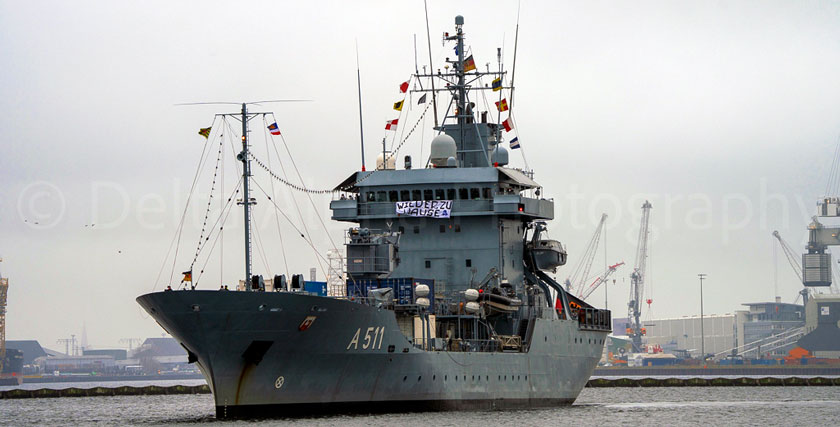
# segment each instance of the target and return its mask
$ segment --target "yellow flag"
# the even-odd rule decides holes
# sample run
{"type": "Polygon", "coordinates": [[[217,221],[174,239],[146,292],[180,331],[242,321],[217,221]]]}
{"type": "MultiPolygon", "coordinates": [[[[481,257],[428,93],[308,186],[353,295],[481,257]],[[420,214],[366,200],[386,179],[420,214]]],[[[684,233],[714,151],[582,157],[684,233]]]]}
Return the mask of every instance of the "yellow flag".
{"type": "Polygon", "coordinates": [[[404,101],[399,101],[395,103],[394,104],[393,106],[394,110],[401,111],[403,106],[404,101]]]}
{"type": "Polygon", "coordinates": [[[211,130],[211,127],[206,127],[208,128],[201,128],[198,132],[199,135],[203,136],[207,139],[209,139],[209,135],[211,130]]]}

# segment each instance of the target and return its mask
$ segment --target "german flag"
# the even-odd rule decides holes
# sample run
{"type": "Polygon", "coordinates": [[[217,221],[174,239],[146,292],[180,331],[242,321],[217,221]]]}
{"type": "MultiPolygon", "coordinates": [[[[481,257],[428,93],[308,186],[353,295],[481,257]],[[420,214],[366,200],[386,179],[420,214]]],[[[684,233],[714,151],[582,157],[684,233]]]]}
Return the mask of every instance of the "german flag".
{"type": "Polygon", "coordinates": [[[182,280],[182,282],[191,282],[192,280],[192,272],[191,270],[189,271],[183,272],[184,277],[182,280]]]}
{"type": "Polygon", "coordinates": [[[469,57],[464,60],[464,72],[475,70],[476,70],[476,67],[475,62],[472,55],[469,56],[469,57]]]}

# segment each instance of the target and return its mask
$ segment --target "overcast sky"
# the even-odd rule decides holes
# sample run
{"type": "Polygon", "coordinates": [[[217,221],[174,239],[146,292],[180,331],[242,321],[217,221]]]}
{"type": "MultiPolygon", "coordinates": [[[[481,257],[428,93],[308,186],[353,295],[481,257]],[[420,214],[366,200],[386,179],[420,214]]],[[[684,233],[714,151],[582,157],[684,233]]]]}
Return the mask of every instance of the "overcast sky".
{"type": "MultiPolygon", "coordinates": [[[[137,306],[134,297],[169,284],[170,273],[186,270],[196,249],[216,154],[205,169],[181,239],[178,260],[166,259],[205,143],[196,130],[211,125],[215,113],[236,112],[237,106],[173,106],[185,102],[311,99],[310,103],[262,105],[254,109],[273,111],[306,187],[331,188],[360,167],[355,42],[359,45],[368,166],[372,164],[403,81],[415,70],[414,35],[421,67],[429,63],[422,2],[25,2],[0,0],[0,130],[4,133],[0,161],[0,269],[10,280],[7,339],[39,339],[43,345],[64,350],[55,341],[86,330],[90,347],[121,347],[120,338],[159,336],[163,331],[137,306]]],[[[653,204],[648,292],[654,302],[642,317],[675,317],[700,313],[697,273],[706,273],[705,313],[731,313],[744,303],[774,299],[773,230],[777,229],[799,252],[807,237],[804,229],[826,187],[840,127],[840,5],[836,2],[781,1],[611,2],[522,1],[516,66],[515,129],[523,149],[512,153],[512,167],[530,167],[557,207],[550,234],[568,246],[571,265],[577,260],[602,212],[608,213],[606,261],[633,264],[641,205],[646,198],[653,204]]],[[[496,47],[504,47],[504,64],[512,66],[516,2],[429,1],[429,5],[432,56],[437,68],[453,51],[440,43],[442,33],[453,29],[454,15],[464,14],[467,40],[479,67],[495,66],[496,47]]],[[[271,204],[258,192],[257,220],[268,266],[257,256],[254,271],[269,276],[286,270],[305,274],[319,263],[314,251],[280,218],[285,261],[271,204]]],[[[288,190],[275,181],[276,200],[299,229],[305,224],[319,254],[342,242],[342,231],[350,224],[329,222],[328,196],[290,198],[288,190]],[[328,223],[324,231],[316,212],[328,223]]],[[[242,277],[241,215],[235,210],[201,287],[213,289],[242,277]]],[[[614,318],[626,315],[630,267],[624,267],[608,294],[614,318]]],[[[407,141],[400,155],[427,156],[432,120],[425,121],[407,141]]],[[[778,288],[783,301],[792,302],[801,287],[779,253],[778,288]]],[[[236,182],[232,149],[226,145],[224,188],[228,193],[236,182]]],[[[261,119],[253,127],[256,155],[268,159],[261,119]]],[[[422,110],[403,111],[401,126],[415,125],[422,110]]],[[[289,176],[296,180],[292,163],[281,144],[280,153],[289,176]]],[[[599,251],[593,272],[604,267],[604,254],[599,251]]],[[[271,181],[259,173],[255,178],[267,190],[271,181]]],[[[603,306],[603,292],[598,291],[592,301],[603,306]]]]}

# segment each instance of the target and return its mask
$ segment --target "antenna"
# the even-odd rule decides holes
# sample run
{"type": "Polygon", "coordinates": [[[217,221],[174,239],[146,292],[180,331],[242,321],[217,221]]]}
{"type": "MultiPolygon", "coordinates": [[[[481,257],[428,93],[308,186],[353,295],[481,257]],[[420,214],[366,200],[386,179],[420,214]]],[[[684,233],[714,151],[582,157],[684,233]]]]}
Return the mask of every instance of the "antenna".
{"type": "Polygon", "coordinates": [[[517,20],[515,36],[514,54],[512,67],[511,74],[510,106],[509,107],[511,116],[514,104],[514,98],[515,88],[514,84],[516,64],[516,57],[518,45],[518,40],[519,20],[520,14],[521,2],[519,2],[517,12],[517,20]]]}
{"type": "Polygon", "coordinates": [[[359,112],[360,131],[361,153],[361,158],[362,166],[361,171],[364,172],[366,171],[365,165],[364,148],[364,135],[363,131],[362,108],[361,90],[360,81],[360,71],[358,49],[358,42],[356,39],[356,49],[357,71],[357,86],[358,90],[359,112]]]}
{"type": "MultiPolygon", "coordinates": [[[[434,68],[432,63],[432,59],[430,39],[429,24],[428,13],[427,0],[424,0],[424,5],[426,22],[428,50],[429,60],[430,74],[434,74],[434,68]]],[[[434,85],[434,77],[429,80],[431,80],[431,85],[433,108],[435,128],[439,126],[438,120],[438,116],[436,100],[436,93],[434,85]]]]}

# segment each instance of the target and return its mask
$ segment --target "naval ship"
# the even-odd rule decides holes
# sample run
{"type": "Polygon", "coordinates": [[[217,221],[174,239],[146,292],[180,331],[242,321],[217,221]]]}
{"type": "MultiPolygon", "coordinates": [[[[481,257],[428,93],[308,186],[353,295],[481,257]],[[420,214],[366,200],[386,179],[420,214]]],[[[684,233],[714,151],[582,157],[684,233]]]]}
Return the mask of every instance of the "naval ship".
{"type": "Polygon", "coordinates": [[[253,154],[248,152],[247,105],[242,104],[242,152],[236,157],[243,165],[246,255],[244,288],[229,292],[188,288],[148,293],[136,301],[187,350],[189,361],[196,364],[210,385],[218,418],[441,410],[483,410],[548,407],[573,403],[600,360],[606,335],[611,331],[610,312],[590,305],[568,292],[550,274],[566,262],[566,252],[561,242],[547,238],[547,224],[554,216],[554,200],[545,198],[532,172],[508,167],[509,153],[504,141],[509,125],[490,119],[475,106],[482,93],[496,95],[506,79],[506,71],[479,71],[465,51],[464,17],[456,16],[454,33],[444,33],[444,41],[455,45],[455,58],[446,58],[446,72],[417,73],[416,77],[439,82],[414,91],[449,98],[443,122],[436,126],[430,156],[422,167],[414,168],[406,155],[404,169],[397,169],[390,153],[383,153],[380,165],[373,171],[358,170],[333,189],[332,220],[347,222],[345,292],[333,296],[304,291],[297,277],[287,283],[284,276],[274,277],[272,289],[251,272],[248,181],[253,154]]]}

